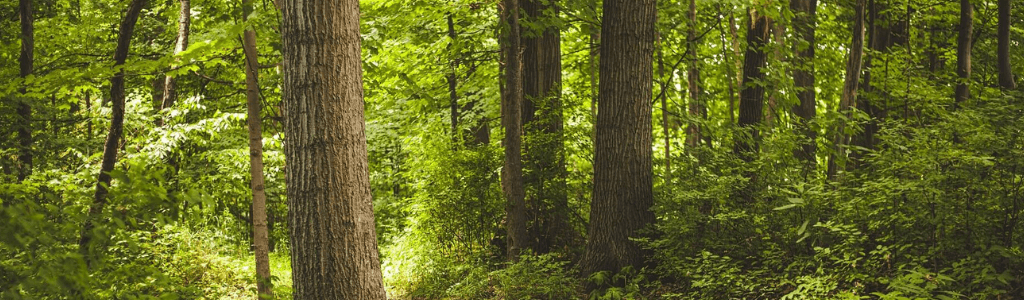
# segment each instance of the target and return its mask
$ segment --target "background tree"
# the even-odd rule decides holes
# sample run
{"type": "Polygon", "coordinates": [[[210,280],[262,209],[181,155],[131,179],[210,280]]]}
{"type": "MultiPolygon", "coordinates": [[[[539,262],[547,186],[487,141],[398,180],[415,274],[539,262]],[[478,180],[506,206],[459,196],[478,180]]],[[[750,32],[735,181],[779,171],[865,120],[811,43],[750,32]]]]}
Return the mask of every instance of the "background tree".
{"type": "Polygon", "coordinates": [[[1011,15],[1012,6],[1009,0],[998,0],[998,27],[997,31],[998,45],[997,53],[998,59],[997,65],[999,69],[999,78],[1000,86],[1007,89],[1014,89],[1016,86],[1011,67],[1011,61],[1009,53],[1010,41],[1010,30],[1012,22],[1011,15]]]}
{"type": "Polygon", "coordinates": [[[503,139],[504,153],[504,164],[501,177],[503,194],[506,202],[506,231],[508,235],[507,252],[509,258],[514,259],[525,249],[531,248],[531,242],[527,228],[527,211],[522,171],[522,136],[523,70],[520,34],[519,12],[520,8],[518,0],[504,0],[502,4],[501,12],[505,29],[505,55],[506,61],[504,77],[504,92],[502,96],[501,115],[502,126],[505,130],[505,135],[503,139]]]}
{"type": "MultiPolygon", "coordinates": [[[[178,55],[183,51],[188,48],[191,20],[191,0],[179,0],[179,13],[177,34],[174,46],[173,54],[178,55]]],[[[177,92],[175,88],[176,80],[174,75],[167,75],[164,80],[162,97],[159,108],[162,110],[173,105],[177,97],[177,92]]],[[[160,123],[164,122],[160,117],[156,120],[160,123]]],[[[172,71],[177,67],[172,63],[172,71]]]]}
{"type": "Polygon", "coordinates": [[[840,99],[838,111],[840,114],[840,119],[837,127],[834,132],[835,136],[833,141],[834,151],[829,157],[827,166],[826,177],[831,180],[835,179],[838,173],[839,168],[839,164],[838,160],[845,159],[846,153],[846,146],[849,139],[846,133],[847,129],[846,124],[848,120],[852,119],[852,115],[851,111],[852,105],[856,102],[863,57],[863,51],[865,4],[865,0],[858,0],[855,4],[854,8],[855,12],[853,24],[851,28],[852,35],[848,59],[846,65],[846,70],[842,94],[840,99]]]}
{"type": "Polygon", "coordinates": [[[796,109],[796,115],[804,136],[797,156],[807,165],[806,170],[813,170],[816,163],[817,131],[813,128],[811,123],[816,116],[817,106],[815,78],[815,50],[818,46],[815,37],[815,29],[817,25],[817,0],[795,0],[790,2],[790,8],[794,14],[792,25],[796,39],[793,46],[796,57],[794,64],[793,75],[794,85],[797,89],[797,97],[799,102],[796,109]]]}
{"type": "MultiPolygon", "coordinates": [[[[19,123],[18,134],[19,144],[18,161],[20,164],[18,170],[18,182],[23,181],[27,176],[31,174],[33,157],[32,150],[32,109],[28,99],[24,94],[28,91],[23,87],[18,90],[23,95],[19,102],[17,110],[19,117],[19,123]]],[[[33,73],[34,53],[34,25],[33,6],[31,0],[20,0],[18,10],[21,27],[20,40],[21,38],[21,50],[19,58],[19,75],[23,81],[33,73]]]]}
{"type": "Polygon", "coordinates": [[[742,130],[742,136],[737,139],[734,150],[739,155],[746,161],[751,162],[754,158],[759,148],[759,126],[763,118],[764,94],[764,84],[765,76],[762,68],[766,67],[766,59],[765,48],[769,39],[771,21],[767,16],[751,8],[749,12],[748,28],[746,40],[747,46],[743,64],[743,80],[741,86],[740,108],[738,124],[742,130]]]}
{"type": "Polygon", "coordinates": [[[526,33],[522,39],[523,89],[522,122],[524,129],[524,186],[527,192],[528,219],[533,219],[529,229],[535,253],[547,253],[553,248],[560,248],[570,244],[573,234],[564,217],[568,212],[568,207],[564,150],[563,115],[561,96],[562,82],[562,73],[559,20],[557,1],[528,0],[521,3],[527,15],[526,27],[521,25],[526,33]]]}
{"type": "MultiPolygon", "coordinates": [[[[110,80],[111,114],[111,122],[104,146],[101,166],[92,203],[89,207],[88,214],[82,229],[78,245],[80,251],[87,262],[92,261],[91,242],[94,234],[93,230],[98,217],[106,204],[110,186],[113,180],[110,172],[114,170],[123,133],[123,125],[125,113],[125,71],[119,68],[110,80]]],[[[132,0],[119,27],[117,45],[113,56],[115,69],[124,64],[128,56],[133,33],[140,14],[146,2],[145,0],[132,0]]]]}
{"type": "Polygon", "coordinates": [[[955,107],[959,107],[970,98],[971,57],[972,40],[973,32],[973,6],[969,0],[960,0],[960,17],[958,29],[957,48],[956,54],[957,58],[957,75],[959,78],[955,90],[955,107]]]}

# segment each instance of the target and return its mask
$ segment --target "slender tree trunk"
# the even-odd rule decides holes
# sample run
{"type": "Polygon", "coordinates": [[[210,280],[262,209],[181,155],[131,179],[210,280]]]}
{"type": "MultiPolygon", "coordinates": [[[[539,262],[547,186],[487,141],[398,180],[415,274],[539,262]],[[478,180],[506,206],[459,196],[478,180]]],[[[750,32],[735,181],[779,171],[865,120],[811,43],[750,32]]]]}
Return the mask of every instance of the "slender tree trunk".
{"type": "MultiPolygon", "coordinates": [[[[24,82],[19,89],[20,95],[20,100],[17,107],[17,112],[19,117],[17,133],[19,142],[18,160],[19,164],[17,178],[19,183],[31,174],[33,162],[33,153],[31,148],[33,143],[32,130],[32,110],[28,99],[25,95],[27,92],[24,82]]],[[[19,58],[20,71],[19,75],[23,79],[32,74],[33,70],[34,56],[34,25],[32,0],[19,0],[19,13],[21,29],[20,37],[21,39],[21,50],[19,58]]]]}
{"type": "MultiPolygon", "coordinates": [[[[881,66],[876,66],[878,60],[885,59],[891,45],[892,35],[891,25],[892,21],[884,3],[880,0],[869,0],[868,5],[867,18],[869,35],[868,46],[872,51],[865,56],[863,65],[867,67],[864,71],[862,88],[864,93],[856,98],[855,107],[864,112],[868,117],[860,132],[851,139],[851,143],[863,149],[874,149],[877,142],[876,134],[879,130],[880,120],[884,119],[886,106],[885,100],[888,92],[884,87],[886,79],[885,68],[881,66]],[[882,84],[875,82],[880,80],[882,84]]],[[[863,151],[852,151],[850,155],[850,163],[846,165],[846,170],[851,170],[862,164],[864,155],[863,151]]]]}
{"type": "Polygon", "coordinates": [[[844,87],[839,106],[839,112],[845,117],[839,121],[839,124],[834,132],[835,136],[833,143],[835,150],[829,158],[827,169],[827,178],[831,180],[835,180],[838,172],[838,160],[845,157],[846,145],[848,138],[844,133],[846,120],[852,117],[851,105],[856,103],[857,94],[862,64],[864,35],[865,0],[857,0],[855,7],[855,19],[852,28],[852,38],[850,50],[846,67],[846,72],[844,82],[844,87]]]}
{"type": "MultiPolygon", "coordinates": [[[[696,0],[690,0],[688,20],[689,24],[687,35],[688,47],[687,55],[689,59],[687,74],[689,98],[688,110],[691,120],[701,120],[703,113],[703,105],[700,99],[700,72],[698,68],[697,57],[697,50],[699,46],[696,33],[697,19],[696,0]]],[[[702,135],[699,122],[695,121],[691,121],[687,129],[687,147],[694,148],[699,145],[702,135]]]]}
{"type": "Polygon", "coordinates": [[[763,85],[765,75],[762,69],[766,63],[766,55],[763,48],[769,42],[771,23],[768,17],[750,10],[750,25],[747,36],[747,47],[744,59],[743,70],[743,81],[741,88],[739,123],[744,136],[736,138],[735,152],[748,162],[753,160],[759,148],[759,133],[757,127],[762,122],[765,91],[763,85]]]}
{"type": "MultiPolygon", "coordinates": [[[[175,57],[187,48],[189,41],[191,17],[191,11],[190,0],[179,0],[180,5],[177,36],[175,46],[173,52],[175,57]]],[[[177,99],[176,80],[175,76],[167,75],[164,80],[162,97],[160,105],[161,110],[171,107],[177,99]]],[[[163,120],[158,117],[157,124],[162,126],[163,120]]],[[[172,70],[177,69],[176,63],[171,66],[172,70]]]]}
{"type": "MultiPolygon", "coordinates": [[[[725,62],[726,74],[728,78],[726,81],[728,85],[729,93],[728,111],[729,123],[730,126],[736,124],[735,116],[736,88],[737,83],[733,78],[739,78],[739,76],[735,76],[732,66],[733,59],[729,57],[729,45],[726,31],[719,21],[719,26],[722,45],[722,54],[725,62]]],[[[727,16],[721,11],[721,7],[719,5],[720,17],[728,17],[732,23],[732,20],[731,14],[727,16]]]]}
{"type": "Polygon", "coordinates": [[[804,174],[808,174],[816,166],[816,147],[817,131],[811,127],[810,123],[816,115],[815,67],[814,63],[816,43],[815,32],[816,24],[816,12],[817,0],[790,0],[790,8],[795,14],[793,21],[795,35],[797,39],[807,42],[806,46],[799,42],[794,42],[793,46],[796,57],[793,73],[794,83],[797,89],[797,97],[799,101],[796,112],[800,129],[803,133],[804,137],[800,144],[797,155],[804,163],[804,174]]]}
{"type": "Polygon", "coordinates": [[[971,56],[973,23],[973,8],[970,0],[960,0],[960,15],[957,54],[957,74],[959,78],[955,91],[955,102],[954,107],[958,108],[970,99],[971,56]]]}
{"type": "Polygon", "coordinates": [[[504,165],[501,179],[504,198],[506,202],[506,223],[508,236],[507,251],[509,258],[514,259],[520,254],[522,250],[531,248],[529,236],[526,225],[527,221],[522,169],[521,147],[522,143],[522,104],[523,100],[522,63],[522,52],[520,40],[519,13],[519,0],[503,0],[503,20],[507,25],[508,31],[505,37],[507,40],[505,76],[505,91],[501,106],[502,124],[505,130],[505,135],[503,139],[504,149],[504,165]]]}
{"type": "Polygon", "coordinates": [[[592,130],[592,141],[596,141],[596,120],[598,113],[598,92],[599,86],[598,77],[600,54],[600,32],[592,26],[590,27],[589,46],[589,55],[588,55],[590,70],[589,74],[591,94],[591,117],[595,120],[592,130]]]}
{"type": "Polygon", "coordinates": [[[341,299],[386,300],[377,245],[370,187],[365,131],[359,24],[359,4],[357,0],[325,1],[287,0],[283,6],[282,22],[283,86],[284,120],[287,198],[289,203],[289,229],[294,299],[341,299]]]}
{"type": "MultiPolygon", "coordinates": [[[[736,72],[734,79],[736,87],[739,91],[739,93],[742,93],[743,85],[743,75],[744,77],[743,61],[740,54],[741,49],[738,32],[738,26],[736,23],[736,19],[731,9],[729,15],[729,28],[731,36],[732,49],[734,58],[732,62],[733,62],[736,72]]],[[[737,111],[731,109],[730,114],[731,119],[736,112],[737,111]]],[[[735,121],[733,124],[737,124],[735,121]]],[[[742,98],[741,94],[740,98],[742,98]]]]}
{"type": "Polygon", "coordinates": [[[459,55],[455,53],[451,53],[453,46],[456,41],[457,34],[454,27],[454,21],[450,12],[446,15],[447,27],[447,34],[450,40],[447,48],[452,56],[450,63],[450,71],[447,78],[450,106],[450,119],[452,146],[455,147],[458,145],[459,133],[458,126],[460,114],[459,109],[459,96],[457,90],[457,72],[460,64],[459,55]]]}
{"type": "MultiPolygon", "coordinates": [[[[778,63],[779,65],[778,69],[783,73],[785,73],[785,57],[782,51],[785,47],[784,39],[785,27],[778,23],[774,23],[771,29],[772,33],[772,38],[775,43],[772,55],[772,61],[778,63]]],[[[778,113],[778,101],[777,96],[779,92],[777,88],[771,88],[767,90],[767,109],[765,112],[765,120],[766,128],[774,128],[778,113]]],[[[775,80],[771,80],[765,83],[776,87],[778,84],[775,80]]]]}
{"type": "MultiPolygon", "coordinates": [[[[247,110],[247,123],[248,127],[250,171],[252,195],[252,217],[257,278],[257,290],[260,297],[273,298],[272,283],[270,275],[269,256],[269,238],[263,168],[262,124],[260,114],[261,109],[260,90],[258,83],[258,55],[255,32],[251,28],[244,31],[243,36],[243,51],[245,55],[245,63],[247,110]]],[[[252,0],[243,0],[243,20],[247,20],[252,11],[252,0]]],[[[182,0],[184,6],[188,0],[182,0]]]]}
{"type": "Polygon", "coordinates": [[[117,160],[117,154],[122,136],[125,107],[125,71],[119,67],[125,63],[129,52],[131,39],[138,19],[142,9],[145,4],[146,0],[131,0],[124,18],[120,24],[116,48],[114,55],[114,65],[117,71],[110,81],[110,97],[112,104],[112,114],[110,128],[104,146],[100,171],[98,177],[93,202],[90,206],[79,240],[79,250],[87,263],[91,263],[92,259],[90,247],[94,232],[93,228],[107,201],[108,189],[112,181],[110,173],[114,168],[117,160]]]}
{"type": "Polygon", "coordinates": [[[658,31],[657,40],[658,45],[657,52],[657,60],[659,77],[661,81],[660,88],[660,99],[662,119],[662,125],[664,141],[664,157],[665,173],[664,171],[665,182],[670,183],[672,178],[671,167],[671,150],[669,120],[670,116],[667,101],[668,94],[667,90],[670,85],[671,77],[666,79],[663,55],[664,49],[664,43],[658,31]]]}
{"type": "Polygon", "coordinates": [[[1012,72],[1010,56],[1009,56],[1011,17],[1011,0],[998,0],[998,34],[997,64],[999,71],[998,75],[1000,86],[1005,89],[1016,89],[1016,84],[1012,72]]]}
{"type": "Polygon", "coordinates": [[[628,265],[637,269],[642,266],[646,252],[629,238],[638,236],[638,231],[653,223],[655,214],[650,210],[653,203],[652,176],[652,124],[653,46],[655,35],[656,0],[606,0],[603,4],[602,46],[604,55],[600,63],[600,95],[594,165],[594,188],[588,229],[589,235],[584,256],[581,262],[584,277],[599,271],[617,272],[628,265]]]}

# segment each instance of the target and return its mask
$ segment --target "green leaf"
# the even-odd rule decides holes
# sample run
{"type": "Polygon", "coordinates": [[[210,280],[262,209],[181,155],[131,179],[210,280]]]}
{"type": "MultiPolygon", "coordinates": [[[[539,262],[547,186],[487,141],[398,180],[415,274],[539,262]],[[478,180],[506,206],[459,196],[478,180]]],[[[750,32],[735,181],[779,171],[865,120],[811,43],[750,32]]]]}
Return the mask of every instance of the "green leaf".
{"type": "Polygon", "coordinates": [[[795,204],[790,204],[782,206],[774,208],[772,209],[777,211],[789,209],[798,206],[795,204]]]}

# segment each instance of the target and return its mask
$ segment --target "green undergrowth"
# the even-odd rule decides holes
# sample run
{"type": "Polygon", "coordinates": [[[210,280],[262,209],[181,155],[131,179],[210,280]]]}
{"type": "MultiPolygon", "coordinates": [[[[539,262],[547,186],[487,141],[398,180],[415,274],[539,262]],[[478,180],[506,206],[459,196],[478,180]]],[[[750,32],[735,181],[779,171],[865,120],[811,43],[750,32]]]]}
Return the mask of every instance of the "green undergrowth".
{"type": "MultiPolygon", "coordinates": [[[[134,230],[116,231],[107,243],[101,258],[87,266],[78,253],[72,238],[57,237],[46,235],[31,236],[16,234],[14,239],[6,239],[0,246],[0,299],[251,299],[256,292],[254,255],[246,249],[224,245],[224,237],[214,233],[195,231],[179,226],[166,225],[154,230],[134,230]]],[[[284,253],[272,253],[270,259],[277,295],[290,296],[290,260],[284,253]]],[[[23,229],[27,226],[6,228],[23,229]]]]}

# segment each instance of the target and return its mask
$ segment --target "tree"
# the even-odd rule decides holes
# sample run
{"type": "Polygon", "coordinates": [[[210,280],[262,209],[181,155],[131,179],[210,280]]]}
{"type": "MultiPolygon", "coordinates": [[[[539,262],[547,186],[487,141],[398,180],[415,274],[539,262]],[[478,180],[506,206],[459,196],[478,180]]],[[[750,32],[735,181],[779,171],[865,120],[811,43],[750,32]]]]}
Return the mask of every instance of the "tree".
{"type": "Polygon", "coordinates": [[[599,111],[595,146],[593,195],[585,254],[581,262],[584,276],[601,271],[617,272],[625,267],[640,268],[644,261],[645,251],[628,238],[637,236],[639,231],[654,221],[654,213],[650,210],[653,203],[652,136],[653,41],[655,36],[656,0],[607,0],[603,2],[602,55],[600,62],[599,111]]]}
{"type": "Polygon", "coordinates": [[[502,96],[501,115],[501,123],[505,130],[505,135],[503,139],[504,153],[504,162],[501,179],[503,193],[506,204],[506,227],[508,236],[507,251],[508,257],[514,259],[524,249],[531,248],[527,225],[525,194],[523,183],[521,147],[522,143],[522,107],[523,97],[522,56],[520,35],[519,14],[520,9],[519,0],[504,0],[501,14],[506,30],[505,38],[506,42],[505,57],[507,61],[505,68],[505,88],[502,96]]]}
{"type": "Polygon", "coordinates": [[[111,109],[112,113],[110,126],[103,150],[101,166],[92,203],[89,208],[87,217],[83,226],[79,241],[79,250],[87,262],[91,261],[90,246],[93,235],[94,224],[101,213],[107,201],[108,189],[112,182],[111,172],[117,161],[117,154],[122,137],[125,108],[125,71],[120,68],[125,62],[129,53],[130,45],[135,26],[146,0],[132,0],[119,27],[117,44],[113,58],[116,71],[115,75],[110,78],[110,85],[111,109]]]}
{"type": "MultiPolygon", "coordinates": [[[[450,71],[447,75],[448,90],[449,92],[451,132],[452,146],[457,148],[457,143],[459,139],[459,134],[458,125],[460,116],[459,107],[459,96],[457,90],[458,83],[457,80],[457,72],[459,67],[460,61],[458,54],[450,53],[453,57],[450,61],[450,71]]],[[[446,16],[447,24],[447,34],[450,40],[446,50],[452,51],[453,46],[456,42],[457,35],[452,14],[448,13],[446,16]]]]}
{"type": "MultiPolygon", "coordinates": [[[[178,28],[176,38],[176,42],[174,47],[173,54],[177,55],[188,48],[191,19],[191,9],[190,0],[179,0],[180,5],[179,10],[178,28]]],[[[176,82],[176,78],[172,75],[167,75],[164,80],[162,98],[160,106],[161,110],[171,107],[177,99],[176,82]]],[[[162,123],[163,119],[157,119],[158,125],[162,123]]],[[[178,68],[172,65],[172,69],[178,68]]]]}
{"type": "MultiPolygon", "coordinates": [[[[273,298],[269,261],[269,239],[266,208],[266,195],[264,190],[262,121],[260,117],[261,107],[260,90],[258,82],[258,52],[256,48],[256,34],[250,27],[243,32],[243,49],[245,60],[246,94],[249,154],[252,197],[252,218],[257,278],[257,289],[260,297],[273,298]]],[[[243,0],[243,20],[247,20],[252,11],[252,5],[251,0],[243,0]]],[[[182,0],[182,6],[187,6],[188,0],[182,0]]],[[[179,38],[182,33],[179,28],[179,38]]]]}
{"type": "Polygon", "coordinates": [[[284,3],[281,28],[283,61],[284,143],[293,288],[295,299],[385,299],[374,222],[369,177],[363,107],[362,68],[360,54],[359,9],[357,0],[333,1],[288,0],[284,3]]]}
{"type": "Polygon", "coordinates": [[[815,29],[817,25],[816,14],[817,0],[792,0],[789,7],[794,13],[793,23],[794,33],[797,39],[793,44],[796,56],[793,78],[797,91],[796,95],[799,101],[796,111],[797,118],[804,137],[797,155],[804,163],[806,172],[813,169],[816,163],[816,145],[817,131],[812,128],[810,123],[816,116],[815,68],[814,63],[816,43],[815,34],[815,29]]]}
{"type": "Polygon", "coordinates": [[[1010,43],[1011,13],[1011,4],[1010,0],[998,0],[998,28],[997,65],[999,69],[999,85],[1005,89],[1013,89],[1017,87],[1013,76],[1010,62],[1011,62],[1009,53],[1010,43]]]}
{"type": "MultiPolygon", "coordinates": [[[[31,150],[33,140],[32,133],[32,109],[25,95],[27,91],[24,82],[19,90],[22,95],[17,108],[17,112],[19,116],[19,124],[17,132],[19,141],[18,158],[19,164],[17,177],[19,182],[23,181],[32,171],[33,157],[32,148],[31,150]]],[[[21,49],[19,59],[19,76],[24,80],[33,73],[34,53],[34,24],[32,0],[20,0],[18,11],[20,19],[21,30],[20,34],[21,40],[21,49]]]]}
{"type": "MultiPolygon", "coordinates": [[[[893,46],[903,44],[909,40],[906,32],[907,20],[900,20],[888,6],[887,1],[877,0],[870,0],[867,5],[867,30],[869,34],[867,47],[871,50],[864,57],[863,67],[862,94],[856,98],[855,107],[866,114],[869,118],[864,123],[860,132],[851,138],[850,143],[856,145],[861,149],[876,150],[876,146],[879,142],[877,135],[880,129],[880,125],[887,116],[892,95],[891,87],[888,83],[891,79],[888,74],[890,54],[893,46]]],[[[846,169],[851,170],[861,166],[865,155],[865,151],[851,151],[850,164],[846,164],[846,169]]]]}
{"type": "Polygon", "coordinates": [[[954,107],[958,107],[966,102],[970,97],[970,87],[969,83],[971,74],[971,54],[973,26],[973,7],[969,0],[960,0],[960,16],[958,29],[957,50],[957,74],[959,78],[955,90],[955,102],[954,107]]]}
{"type": "Polygon", "coordinates": [[[744,58],[743,67],[743,80],[741,85],[740,108],[738,124],[741,128],[743,136],[738,138],[734,150],[742,158],[748,162],[753,160],[759,148],[759,133],[757,127],[762,122],[765,90],[763,84],[765,75],[762,69],[766,63],[766,56],[764,48],[769,39],[770,27],[770,19],[763,14],[756,12],[752,7],[747,14],[751,17],[748,22],[749,26],[747,34],[747,47],[744,58]]]}
{"type": "Polygon", "coordinates": [[[563,140],[563,114],[561,96],[562,67],[559,28],[554,24],[558,17],[557,5],[553,0],[527,0],[521,3],[527,15],[527,21],[535,28],[522,37],[523,53],[523,88],[522,123],[525,129],[524,156],[524,186],[527,192],[528,216],[532,215],[534,220],[529,228],[534,253],[545,253],[556,247],[567,246],[572,237],[572,231],[564,217],[568,212],[565,163],[563,140]]]}
{"type": "MultiPolygon", "coordinates": [[[[690,99],[688,107],[688,112],[692,120],[701,120],[706,114],[704,106],[700,99],[701,89],[700,71],[697,60],[697,52],[699,45],[696,28],[697,24],[697,17],[696,0],[689,1],[689,12],[687,36],[688,45],[686,54],[689,58],[687,73],[688,90],[690,99]]],[[[702,137],[700,123],[691,122],[687,129],[687,147],[698,147],[702,137]]]]}
{"type": "Polygon", "coordinates": [[[839,112],[844,117],[840,121],[834,133],[835,137],[833,141],[834,151],[829,157],[826,174],[827,178],[831,180],[835,179],[838,172],[838,161],[841,157],[845,157],[845,146],[848,142],[848,138],[845,133],[845,122],[852,117],[852,113],[850,109],[852,104],[856,103],[857,95],[862,64],[864,31],[865,0],[857,0],[855,7],[855,16],[854,23],[851,28],[852,35],[845,75],[843,92],[841,96],[839,107],[839,112]]]}

